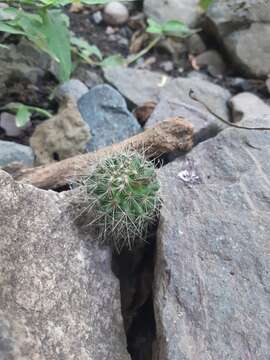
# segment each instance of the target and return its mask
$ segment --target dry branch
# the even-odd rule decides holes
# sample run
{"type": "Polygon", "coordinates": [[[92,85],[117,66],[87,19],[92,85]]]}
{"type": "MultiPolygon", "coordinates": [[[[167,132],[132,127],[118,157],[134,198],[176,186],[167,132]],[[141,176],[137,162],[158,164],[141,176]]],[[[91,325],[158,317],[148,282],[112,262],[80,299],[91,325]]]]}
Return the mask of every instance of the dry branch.
{"type": "Polygon", "coordinates": [[[71,179],[75,179],[89,171],[89,167],[99,160],[113,153],[118,153],[127,147],[132,148],[137,150],[144,149],[148,158],[172,152],[177,150],[186,151],[191,150],[193,143],[193,127],[189,122],[182,118],[178,117],[174,117],[166,120],[152,128],[150,128],[141,133],[130,138],[120,143],[98,150],[98,151],[76,156],[57,162],[33,168],[22,170],[20,174],[15,176],[15,180],[25,183],[31,184],[40,188],[47,189],[54,189],[65,186],[71,179]]]}

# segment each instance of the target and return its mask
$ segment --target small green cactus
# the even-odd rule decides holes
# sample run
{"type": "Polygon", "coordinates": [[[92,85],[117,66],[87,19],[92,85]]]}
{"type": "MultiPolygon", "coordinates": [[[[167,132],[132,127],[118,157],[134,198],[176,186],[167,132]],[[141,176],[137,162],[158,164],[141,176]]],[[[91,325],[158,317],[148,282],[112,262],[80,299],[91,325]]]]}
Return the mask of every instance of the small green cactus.
{"type": "Polygon", "coordinates": [[[98,231],[101,242],[111,242],[116,250],[119,252],[125,247],[131,249],[145,240],[149,224],[155,220],[160,206],[159,188],[159,184],[156,177],[156,172],[153,163],[145,159],[144,155],[132,150],[126,150],[124,153],[114,155],[104,160],[96,166],[89,176],[84,176],[81,180],[79,186],[83,191],[83,195],[87,205],[87,213],[90,217],[90,224],[95,226],[98,231]]]}

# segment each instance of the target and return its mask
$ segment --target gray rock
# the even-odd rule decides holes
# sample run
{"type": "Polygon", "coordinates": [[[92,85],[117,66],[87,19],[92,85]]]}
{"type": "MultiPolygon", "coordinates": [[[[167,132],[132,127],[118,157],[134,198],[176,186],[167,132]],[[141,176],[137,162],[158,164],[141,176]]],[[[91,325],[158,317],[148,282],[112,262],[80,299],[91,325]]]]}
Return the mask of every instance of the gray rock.
{"type": "Polygon", "coordinates": [[[11,163],[12,162],[20,162],[26,165],[28,165],[32,166],[34,161],[34,154],[31,148],[27,146],[19,144],[13,142],[5,141],[0,140],[0,166],[2,167],[7,165],[11,163]]]}
{"type": "Polygon", "coordinates": [[[206,51],[207,50],[206,46],[204,42],[199,34],[196,33],[192,35],[187,39],[187,44],[189,54],[198,55],[206,51]]]}
{"type": "Polygon", "coordinates": [[[266,86],[269,93],[270,95],[270,77],[268,77],[266,81],[266,86]]]}
{"type": "Polygon", "coordinates": [[[211,80],[209,75],[206,73],[202,71],[193,70],[191,71],[187,74],[188,79],[189,78],[202,80],[209,81],[211,80]]]}
{"type": "Polygon", "coordinates": [[[130,102],[134,105],[139,106],[149,101],[154,101],[158,100],[159,93],[164,85],[170,82],[171,78],[159,73],[146,70],[141,70],[130,68],[123,69],[123,68],[105,69],[104,72],[105,77],[108,82],[118,89],[121,94],[130,102]]]}
{"type": "Polygon", "coordinates": [[[72,98],[76,101],[78,101],[81,96],[88,92],[88,88],[84,83],[77,79],[71,79],[66,82],[62,84],[59,85],[56,90],[55,93],[56,98],[62,100],[67,96],[72,98]]]}
{"type": "Polygon", "coordinates": [[[180,20],[190,26],[197,24],[198,19],[201,14],[199,6],[199,1],[197,0],[145,0],[144,3],[144,12],[146,16],[154,19],[158,21],[162,22],[170,20],[180,20]]]}
{"type": "Polygon", "coordinates": [[[90,143],[88,143],[87,150],[92,151],[119,142],[140,132],[141,128],[134,116],[128,111],[126,103],[123,97],[115,89],[108,85],[98,85],[91,90],[81,98],[78,103],[78,107],[82,117],[91,129],[92,138],[90,143]]]}
{"type": "MultiPolygon", "coordinates": [[[[269,184],[270,170],[270,145],[268,132],[253,132],[229,128],[225,130],[216,137],[197,146],[186,156],[175,161],[160,169],[159,174],[164,202],[158,231],[155,282],[154,287],[154,300],[157,329],[156,360],[268,359],[270,354],[269,331],[270,316],[269,247],[270,231],[269,224],[270,202],[270,188],[269,184]]],[[[244,121],[246,126],[257,126],[257,119],[244,121]]],[[[263,120],[261,125],[270,127],[270,121],[263,120]]]]}
{"type": "Polygon", "coordinates": [[[160,67],[166,72],[170,72],[174,69],[174,65],[172,61],[165,61],[160,63],[160,67]]]}
{"type": "Polygon", "coordinates": [[[0,116],[0,127],[4,130],[6,135],[12,137],[17,137],[21,135],[23,131],[23,129],[16,126],[16,116],[12,114],[6,112],[2,112],[0,116]]]}
{"type": "Polygon", "coordinates": [[[270,49],[268,40],[270,36],[270,1],[265,1],[243,0],[244,1],[230,0],[216,0],[209,8],[207,12],[209,27],[216,35],[223,44],[232,60],[239,68],[243,73],[251,76],[264,77],[270,73],[270,63],[269,59],[270,49]]]}
{"type": "Polygon", "coordinates": [[[258,77],[266,77],[270,72],[270,48],[268,40],[270,37],[270,24],[260,24],[254,23],[246,30],[235,31],[229,35],[224,39],[224,43],[228,51],[231,55],[237,66],[238,64],[244,73],[258,77]]]}
{"type": "Polygon", "coordinates": [[[127,7],[122,3],[117,1],[114,1],[107,4],[104,9],[104,19],[106,23],[113,26],[117,26],[125,24],[128,20],[129,16],[129,12],[127,7]]]}
{"type": "Polygon", "coordinates": [[[82,64],[78,66],[74,72],[73,75],[82,82],[90,89],[95,86],[103,83],[103,81],[101,77],[96,73],[91,70],[90,71],[88,67],[82,64]]]}
{"type": "Polygon", "coordinates": [[[98,12],[95,12],[92,16],[93,19],[96,24],[100,24],[103,20],[102,12],[100,11],[96,11],[98,12]]]}
{"type": "Polygon", "coordinates": [[[216,50],[209,50],[207,51],[202,53],[196,57],[196,63],[199,67],[200,68],[207,69],[208,73],[214,77],[219,77],[224,75],[226,71],[226,65],[221,56],[216,50]]]}
{"type": "Polygon", "coordinates": [[[84,360],[95,359],[130,360],[127,350],[121,315],[119,283],[111,271],[110,252],[108,248],[101,249],[88,233],[82,233],[74,223],[74,217],[69,206],[69,193],[58,194],[50,191],[43,191],[29,185],[23,185],[15,182],[3,170],[0,174],[0,257],[1,285],[0,300],[0,358],[18,360],[57,360],[61,359],[70,360],[77,359],[84,360]]]}
{"type": "Polygon", "coordinates": [[[232,112],[233,122],[237,122],[248,118],[252,115],[258,119],[256,126],[260,126],[260,119],[268,117],[270,120],[270,106],[265,103],[257,96],[251,93],[244,92],[234,96],[230,99],[229,104],[232,108],[232,112]]]}
{"type": "Polygon", "coordinates": [[[164,87],[160,95],[160,101],[144,127],[147,128],[151,127],[169,117],[182,116],[193,124],[195,131],[195,143],[204,140],[209,137],[215,136],[218,132],[225,128],[225,125],[208,112],[203,106],[189,97],[189,92],[192,88],[197,98],[203,101],[217,114],[226,120],[230,120],[227,106],[227,102],[231,96],[230,92],[215,84],[198,78],[177,78],[164,87]]]}
{"type": "Polygon", "coordinates": [[[36,159],[36,163],[40,165],[65,159],[82,153],[86,151],[86,146],[91,138],[90,130],[88,126],[82,118],[78,110],[74,99],[70,98],[65,102],[63,103],[57,115],[54,116],[38,125],[30,139],[30,143],[35,153],[36,159]]]}

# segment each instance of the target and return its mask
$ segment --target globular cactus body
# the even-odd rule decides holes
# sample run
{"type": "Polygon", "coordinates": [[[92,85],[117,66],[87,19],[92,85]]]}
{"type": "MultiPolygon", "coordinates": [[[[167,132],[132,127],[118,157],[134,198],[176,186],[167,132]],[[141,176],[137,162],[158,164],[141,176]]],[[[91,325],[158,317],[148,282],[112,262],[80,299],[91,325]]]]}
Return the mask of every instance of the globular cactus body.
{"type": "Polygon", "coordinates": [[[100,236],[101,241],[112,242],[115,249],[119,252],[125,247],[131,249],[145,239],[149,224],[155,220],[160,204],[160,199],[158,194],[159,188],[159,184],[157,180],[155,168],[152,162],[146,160],[142,154],[131,150],[128,150],[123,153],[114,155],[106,159],[96,166],[89,176],[84,176],[80,183],[86,201],[88,205],[87,212],[91,220],[91,224],[95,226],[100,236]]]}

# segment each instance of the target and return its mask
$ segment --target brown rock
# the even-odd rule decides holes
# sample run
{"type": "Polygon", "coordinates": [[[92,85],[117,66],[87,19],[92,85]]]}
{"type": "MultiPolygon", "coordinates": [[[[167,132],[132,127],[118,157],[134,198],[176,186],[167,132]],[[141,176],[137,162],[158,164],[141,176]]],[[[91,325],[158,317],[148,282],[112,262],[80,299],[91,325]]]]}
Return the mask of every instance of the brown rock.
{"type": "Polygon", "coordinates": [[[30,140],[30,144],[33,149],[36,156],[36,160],[37,164],[45,164],[68,158],[79,154],[85,152],[86,145],[91,137],[89,127],[83,120],[79,112],[75,103],[72,99],[68,99],[60,110],[59,113],[50,119],[45,121],[36,128],[34,133],[30,140]]]}

